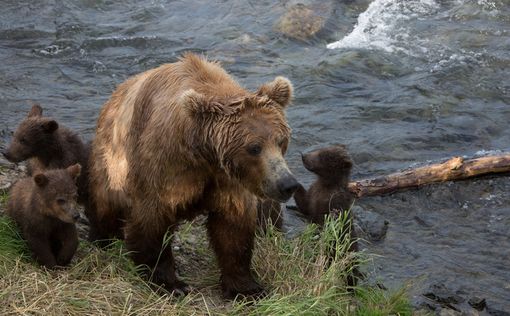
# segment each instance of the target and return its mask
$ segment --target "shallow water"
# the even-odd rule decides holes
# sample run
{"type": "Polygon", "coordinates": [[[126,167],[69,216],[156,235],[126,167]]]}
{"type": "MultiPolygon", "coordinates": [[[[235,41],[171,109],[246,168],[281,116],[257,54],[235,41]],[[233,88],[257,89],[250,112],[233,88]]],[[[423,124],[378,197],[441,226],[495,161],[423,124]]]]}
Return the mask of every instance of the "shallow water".
{"type": "MultiPolygon", "coordinates": [[[[30,101],[40,102],[48,114],[78,131],[87,139],[92,137],[98,112],[117,84],[131,75],[176,59],[184,51],[202,52],[217,60],[245,86],[252,89],[278,75],[288,76],[296,87],[296,98],[287,114],[294,133],[288,156],[289,164],[301,181],[308,185],[313,179],[302,167],[298,152],[310,147],[336,142],[348,144],[355,163],[354,177],[358,178],[388,173],[414,164],[435,161],[455,155],[472,155],[481,150],[510,150],[510,80],[510,3],[506,0],[408,0],[302,1],[319,11],[327,21],[324,30],[306,42],[289,39],[274,31],[278,19],[295,1],[212,1],[198,0],[176,1],[78,1],[64,0],[24,1],[4,0],[0,12],[0,142],[6,142],[17,123],[28,111],[30,101]]],[[[497,178],[438,185],[394,195],[360,200],[357,205],[380,214],[391,223],[385,240],[368,246],[370,252],[382,255],[374,259],[372,267],[386,285],[412,281],[412,292],[418,303],[422,289],[439,280],[456,290],[475,293],[500,310],[510,310],[510,276],[508,267],[510,243],[510,179],[497,178]]]]}

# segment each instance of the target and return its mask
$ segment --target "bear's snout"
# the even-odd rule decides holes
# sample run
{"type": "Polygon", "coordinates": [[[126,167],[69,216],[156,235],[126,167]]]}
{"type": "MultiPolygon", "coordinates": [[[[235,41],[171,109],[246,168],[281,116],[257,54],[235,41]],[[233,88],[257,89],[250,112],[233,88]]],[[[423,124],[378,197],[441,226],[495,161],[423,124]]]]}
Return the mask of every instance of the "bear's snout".
{"type": "Polygon", "coordinates": [[[2,155],[9,161],[13,163],[18,163],[23,160],[19,157],[17,152],[11,148],[7,148],[9,149],[2,150],[2,155]]]}
{"type": "Polygon", "coordinates": [[[293,194],[297,189],[299,185],[299,184],[295,178],[291,174],[287,174],[281,178],[277,181],[277,187],[280,194],[283,200],[287,201],[293,194]]]}
{"type": "Polygon", "coordinates": [[[6,150],[2,150],[2,152],[1,152],[4,157],[9,161],[11,160],[11,158],[9,152],[6,150]]]}

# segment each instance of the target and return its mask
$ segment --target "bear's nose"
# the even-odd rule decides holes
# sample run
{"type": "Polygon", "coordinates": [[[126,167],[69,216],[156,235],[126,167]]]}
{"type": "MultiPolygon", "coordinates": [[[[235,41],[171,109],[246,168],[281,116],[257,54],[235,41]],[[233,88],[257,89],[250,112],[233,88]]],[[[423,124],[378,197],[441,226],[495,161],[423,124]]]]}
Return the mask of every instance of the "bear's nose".
{"type": "Polygon", "coordinates": [[[80,217],[81,217],[79,213],[77,213],[73,215],[73,219],[76,221],[80,219],[80,217]]]}
{"type": "Polygon", "coordinates": [[[288,200],[297,189],[299,187],[299,183],[296,180],[292,175],[286,175],[278,180],[277,185],[277,187],[282,197],[286,200],[288,200]]]}
{"type": "Polygon", "coordinates": [[[4,150],[3,149],[2,154],[7,160],[10,160],[10,156],[8,152],[9,151],[4,150]]]}

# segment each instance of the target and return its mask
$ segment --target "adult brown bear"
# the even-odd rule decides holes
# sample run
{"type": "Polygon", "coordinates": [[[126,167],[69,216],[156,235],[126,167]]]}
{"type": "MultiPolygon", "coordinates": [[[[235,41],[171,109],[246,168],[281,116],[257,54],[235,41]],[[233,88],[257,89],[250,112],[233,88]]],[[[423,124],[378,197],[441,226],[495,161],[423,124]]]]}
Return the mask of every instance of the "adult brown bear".
{"type": "Polygon", "coordinates": [[[153,269],[153,282],[164,285],[169,291],[188,292],[188,286],[176,278],[171,245],[162,249],[163,237],[167,231],[173,232],[180,220],[192,218],[201,213],[208,214],[207,227],[211,244],[216,254],[221,271],[221,282],[225,297],[232,297],[238,294],[253,295],[260,293],[262,289],[252,276],[250,267],[257,216],[257,197],[287,201],[298,186],[283,157],[289,144],[290,130],[283,111],[292,98],[292,85],[283,76],[263,85],[254,93],[248,92],[233,80],[219,65],[192,54],[187,54],[176,63],[163,65],[130,78],[118,87],[101,111],[91,156],[91,193],[95,209],[88,212],[91,224],[91,240],[123,235],[136,264],[145,264],[153,269]]]}

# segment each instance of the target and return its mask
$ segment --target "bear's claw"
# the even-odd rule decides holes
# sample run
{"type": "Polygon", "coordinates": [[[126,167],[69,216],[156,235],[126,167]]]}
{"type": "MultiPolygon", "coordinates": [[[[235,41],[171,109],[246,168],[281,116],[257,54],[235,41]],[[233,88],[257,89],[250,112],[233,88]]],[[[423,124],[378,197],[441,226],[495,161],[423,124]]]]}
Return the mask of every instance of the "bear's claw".
{"type": "Polygon", "coordinates": [[[239,296],[249,298],[258,299],[263,297],[267,294],[262,286],[257,283],[257,282],[253,280],[249,280],[240,284],[230,285],[223,283],[223,296],[228,299],[233,299],[239,296]]]}

